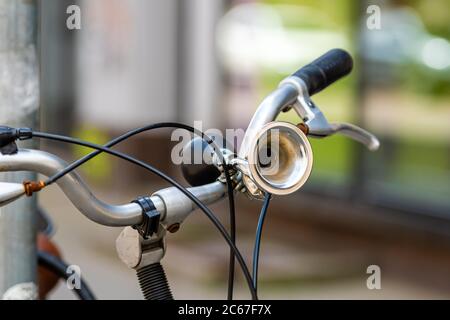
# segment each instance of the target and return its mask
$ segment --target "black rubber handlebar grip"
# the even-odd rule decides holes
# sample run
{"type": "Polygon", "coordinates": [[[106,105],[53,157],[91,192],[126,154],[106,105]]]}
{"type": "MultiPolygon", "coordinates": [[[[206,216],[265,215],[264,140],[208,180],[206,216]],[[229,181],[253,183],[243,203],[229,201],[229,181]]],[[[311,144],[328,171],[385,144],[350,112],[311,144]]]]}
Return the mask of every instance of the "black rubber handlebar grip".
{"type": "Polygon", "coordinates": [[[341,49],[332,49],[309,64],[303,67],[292,75],[301,78],[306,83],[308,90],[310,96],[322,90],[337,80],[345,76],[351,72],[353,65],[353,60],[349,53],[341,49]]]}

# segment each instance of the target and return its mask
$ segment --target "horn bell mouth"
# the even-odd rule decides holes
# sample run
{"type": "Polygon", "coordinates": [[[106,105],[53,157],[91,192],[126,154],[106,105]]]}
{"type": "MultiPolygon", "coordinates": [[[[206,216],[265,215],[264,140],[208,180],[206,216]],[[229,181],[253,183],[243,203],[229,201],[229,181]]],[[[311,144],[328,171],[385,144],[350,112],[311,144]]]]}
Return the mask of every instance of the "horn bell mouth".
{"type": "Polygon", "coordinates": [[[248,156],[249,167],[252,177],[252,179],[261,190],[277,195],[286,195],[294,192],[303,186],[309,177],[312,170],[313,158],[312,148],[305,134],[298,127],[286,122],[270,122],[263,127],[253,140],[250,146],[250,152],[248,156]]]}

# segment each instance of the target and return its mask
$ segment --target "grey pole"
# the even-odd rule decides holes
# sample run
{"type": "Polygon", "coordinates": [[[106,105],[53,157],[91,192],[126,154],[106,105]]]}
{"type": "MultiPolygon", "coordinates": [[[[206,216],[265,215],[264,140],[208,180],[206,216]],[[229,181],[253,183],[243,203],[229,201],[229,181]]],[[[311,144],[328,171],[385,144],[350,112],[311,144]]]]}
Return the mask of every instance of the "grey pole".
{"type": "MultiPolygon", "coordinates": [[[[0,0],[0,124],[37,128],[38,124],[39,98],[39,75],[37,45],[37,1],[27,0],[0,0]]],[[[24,198],[0,209],[0,297],[16,299],[28,299],[36,296],[36,197],[31,198],[24,198]]],[[[35,174],[19,172],[0,174],[0,181],[21,182],[26,179],[36,179],[35,174]]]]}

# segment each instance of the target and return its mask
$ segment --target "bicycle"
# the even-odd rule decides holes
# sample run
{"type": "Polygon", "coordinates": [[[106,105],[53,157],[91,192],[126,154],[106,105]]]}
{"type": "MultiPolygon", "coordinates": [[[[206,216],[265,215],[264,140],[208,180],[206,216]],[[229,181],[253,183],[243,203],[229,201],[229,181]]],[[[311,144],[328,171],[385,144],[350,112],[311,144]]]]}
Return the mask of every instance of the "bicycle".
{"type": "MultiPolygon", "coordinates": [[[[265,216],[272,196],[280,196],[290,194],[301,188],[308,179],[312,169],[313,156],[308,137],[322,138],[339,133],[363,144],[370,150],[377,150],[380,142],[374,135],[359,127],[346,123],[329,123],[324,115],[310,97],[351,72],[353,65],[352,57],[343,49],[333,49],[280,82],[279,87],[263,100],[250,122],[237,154],[225,147],[219,148],[214,140],[192,127],[172,122],[154,124],[127,132],[102,146],[73,138],[35,131],[29,128],[12,128],[5,126],[0,127],[0,171],[33,171],[49,177],[44,181],[25,181],[21,183],[0,183],[0,207],[25,196],[30,196],[55,182],[81,213],[94,222],[107,226],[125,227],[116,241],[117,254],[127,266],[136,270],[141,289],[145,299],[161,300],[173,299],[161,261],[165,253],[167,232],[175,232],[191,212],[198,207],[205,213],[222,235],[230,247],[228,298],[232,300],[233,292],[235,258],[241,268],[253,299],[257,299],[257,285],[260,241],[265,216]],[[130,203],[119,205],[107,204],[96,198],[74,170],[102,152],[107,153],[133,163],[159,176],[174,186],[156,192],[149,196],[138,197],[130,203]],[[182,164],[182,173],[192,187],[186,188],[154,167],[128,155],[110,148],[134,135],[147,131],[167,127],[184,129],[198,135],[185,147],[184,152],[197,150],[210,155],[210,162],[201,164],[182,164]],[[264,200],[257,227],[251,274],[235,242],[234,193],[242,193],[253,199],[264,200]],[[33,138],[48,139],[85,146],[97,150],[69,165],[57,156],[40,150],[17,149],[16,140],[25,140],[33,138]],[[207,206],[218,201],[228,196],[230,213],[230,234],[207,206]],[[275,121],[279,113],[294,109],[303,121],[296,125],[287,122],[275,121]]],[[[47,259],[45,264],[55,271],[64,267],[58,260],[47,259]]],[[[91,293],[80,298],[94,298],[91,293]]]]}

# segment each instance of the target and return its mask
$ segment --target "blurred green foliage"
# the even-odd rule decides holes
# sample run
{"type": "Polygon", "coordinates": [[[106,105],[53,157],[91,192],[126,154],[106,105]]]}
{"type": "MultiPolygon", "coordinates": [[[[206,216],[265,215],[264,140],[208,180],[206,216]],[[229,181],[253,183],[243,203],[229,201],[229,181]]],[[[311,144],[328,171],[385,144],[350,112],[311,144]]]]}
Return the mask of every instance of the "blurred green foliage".
{"type": "MultiPolygon", "coordinates": [[[[112,173],[112,163],[109,155],[101,153],[80,167],[80,170],[86,174],[88,178],[98,183],[106,182],[112,173]]],[[[85,125],[73,131],[73,136],[94,143],[102,145],[109,141],[108,135],[103,131],[93,126],[85,125]]],[[[80,158],[95,150],[81,146],[74,145],[73,148],[73,152],[76,157],[80,158]]]]}

